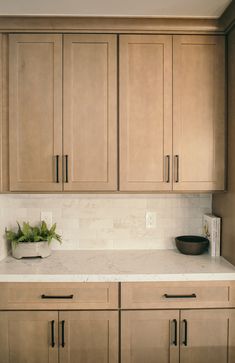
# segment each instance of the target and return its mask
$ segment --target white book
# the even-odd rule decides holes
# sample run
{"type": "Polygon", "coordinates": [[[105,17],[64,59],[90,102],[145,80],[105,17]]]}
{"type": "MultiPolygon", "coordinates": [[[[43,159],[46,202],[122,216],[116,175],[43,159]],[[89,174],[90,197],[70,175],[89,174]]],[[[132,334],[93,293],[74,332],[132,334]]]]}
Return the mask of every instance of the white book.
{"type": "Polygon", "coordinates": [[[211,214],[205,214],[203,217],[203,235],[209,240],[210,244],[209,248],[209,252],[212,257],[220,256],[220,232],[221,218],[211,214]]]}

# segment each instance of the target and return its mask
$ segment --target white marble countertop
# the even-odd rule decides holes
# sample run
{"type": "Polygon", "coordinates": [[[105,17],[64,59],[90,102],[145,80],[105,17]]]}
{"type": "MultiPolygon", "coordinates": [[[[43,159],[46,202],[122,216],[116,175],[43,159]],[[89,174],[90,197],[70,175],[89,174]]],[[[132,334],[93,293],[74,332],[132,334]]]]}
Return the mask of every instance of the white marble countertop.
{"type": "Polygon", "coordinates": [[[0,262],[0,282],[99,282],[155,281],[192,281],[215,280],[235,280],[235,267],[228,262],[223,257],[212,258],[207,254],[196,256],[189,256],[183,255],[175,250],[113,250],[85,251],[81,250],[79,251],[53,251],[50,257],[43,259],[27,259],[17,260],[9,256],[0,262]]]}

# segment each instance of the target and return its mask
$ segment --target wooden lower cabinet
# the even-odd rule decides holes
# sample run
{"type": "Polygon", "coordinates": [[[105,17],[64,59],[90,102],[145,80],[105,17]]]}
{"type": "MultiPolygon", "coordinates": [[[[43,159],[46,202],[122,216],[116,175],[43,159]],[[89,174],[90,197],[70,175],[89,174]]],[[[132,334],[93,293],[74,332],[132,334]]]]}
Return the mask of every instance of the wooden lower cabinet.
{"type": "Polygon", "coordinates": [[[124,363],[222,363],[235,363],[235,309],[210,309],[198,310],[194,310],[158,310],[126,311],[122,312],[121,335],[121,362],[124,363]]]}
{"type": "Polygon", "coordinates": [[[64,312],[52,311],[2,311],[0,314],[0,363],[102,363],[118,363],[118,311],[68,311],[64,312]]]}
{"type": "Polygon", "coordinates": [[[214,309],[208,310],[189,310],[181,311],[181,327],[182,337],[180,349],[180,363],[231,363],[235,362],[235,356],[234,352],[235,344],[235,313],[234,309],[214,309]]]}
{"type": "Polygon", "coordinates": [[[5,311],[0,313],[0,363],[58,363],[58,312],[48,311],[43,312],[33,311],[5,311]],[[53,347],[53,340],[55,344],[53,347]]]}
{"type": "Polygon", "coordinates": [[[59,313],[60,319],[60,327],[59,331],[61,332],[60,347],[59,354],[61,363],[118,363],[118,311],[68,311],[59,313]],[[62,336],[62,329],[64,329],[64,339],[62,336]]]}
{"type": "Polygon", "coordinates": [[[158,310],[153,311],[126,311],[122,312],[121,329],[121,363],[179,363],[179,351],[178,344],[179,330],[178,332],[179,311],[175,310],[158,310]]]}

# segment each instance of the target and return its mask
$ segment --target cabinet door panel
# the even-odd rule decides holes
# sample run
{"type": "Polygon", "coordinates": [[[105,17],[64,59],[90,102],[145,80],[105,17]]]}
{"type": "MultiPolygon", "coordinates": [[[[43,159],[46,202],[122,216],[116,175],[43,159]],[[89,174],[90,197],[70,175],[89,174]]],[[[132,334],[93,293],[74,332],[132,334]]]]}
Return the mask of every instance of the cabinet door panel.
{"type": "Polygon", "coordinates": [[[65,341],[65,346],[60,345],[60,363],[118,363],[118,312],[110,311],[79,311],[75,312],[59,312],[60,322],[60,332],[62,328],[62,321],[64,321],[65,341]]]}
{"type": "Polygon", "coordinates": [[[173,190],[224,190],[225,157],[224,148],[225,118],[225,61],[224,38],[219,36],[174,36],[173,41],[173,82],[174,86],[173,91],[173,130],[173,151],[174,155],[178,155],[178,164],[176,159],[175,162],[174,179],[173,190]]]}
{"type": "Polygon", "coordinates": [[[124,191],[139,191],[172,190],[170,168],[172,149],[172,36],[140,35],[124,35],[120,37],[120,189],[124,191]]]}
{"type": "Polygon", "coordinates": [[[19,311],[17,312],[0,312],[0,362],[9,363],[58,363],[58,347],[57,343],[58,339],[57,333],[58,327],[58,312],[35,312],[30,311],[24,312],[19,311]],[[51,323],[54,320],[54,336],[55,346],[52,348],[51,323]]]}
{"type": "MultiPolygon", "coordinates": [[[[10,131],[10,191],[58,191],[62,190],[62,183],[56,183],[56,155],[62,155],[62,40],[60,35],[51,35],[26,34],[22,35],[10,35],[9,64],[9,90],[10,94],[9,103],[10,131]]],[[[58,169],[61,171],[61,164],[58,169]]]]}
{"type": "MultiPolygon", "coordinates": [[[[182,342],[180,350],[181,363],[228,363],[229,331],[229,323],[230,319],[234,320],[234,313],[231,314],[229,310],[222,310],[188,310],[181,312],[181,322],[185,319],[187,322],[187,347],[182,342]]],[[[185,340],[184,324],[182,323],[182,341],[185,340]]]]}
{"type": "MultiPolygon", "coordinates": [[[[121,338],[121,357],[122,363],[141,363],[145,362],[150,363],[179,363],[179,351],[178,338],[175,346],[172,340],[176,339],[174,330],[173,321],[175,318],[178,324],[179,312],[177,311],[162,311],[122,311],[121,338]]],[[[179,338],[178,330],[178,326],[177,327],[177,335],[179,338]]]]}
{"type": "Polygon", "coordinates": [[[68,182],[64,184],[64,189],[77,191],[82,190],[117,190],[117,184],[117,105],[116,100],[117,94],[116,35],[64,35],[64,154],[68,156],[68,182]]]}

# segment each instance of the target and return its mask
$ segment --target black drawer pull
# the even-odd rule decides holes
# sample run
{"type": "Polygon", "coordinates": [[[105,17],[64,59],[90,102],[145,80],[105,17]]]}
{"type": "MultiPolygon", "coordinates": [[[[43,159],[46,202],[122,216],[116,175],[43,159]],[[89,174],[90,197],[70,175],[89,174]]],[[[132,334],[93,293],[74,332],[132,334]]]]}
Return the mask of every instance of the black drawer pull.
{"type": "Polygon", "coordinates": [[[59,296],[53,295],[48,295],[42,294],[41,297],[43,299],[73,299],[74,294],[73,296],[73,294],[69,295],[57,295],[59,296]]]}
{"type": "Polygon", "coordinates": [[[54,349],[55,345],[55,341],[54,328],[55,322],[53,319],[51,322],[51,345],[54,349]]]}
{"type": "Polygon", "coordinates": [[[177,298],[175,299],[180,298],[196,298],[196,294],[194,292],[193,294],[185,295],[178,295],[164,294],[163,296],[168,299],[172,299],[177,298]]]}

